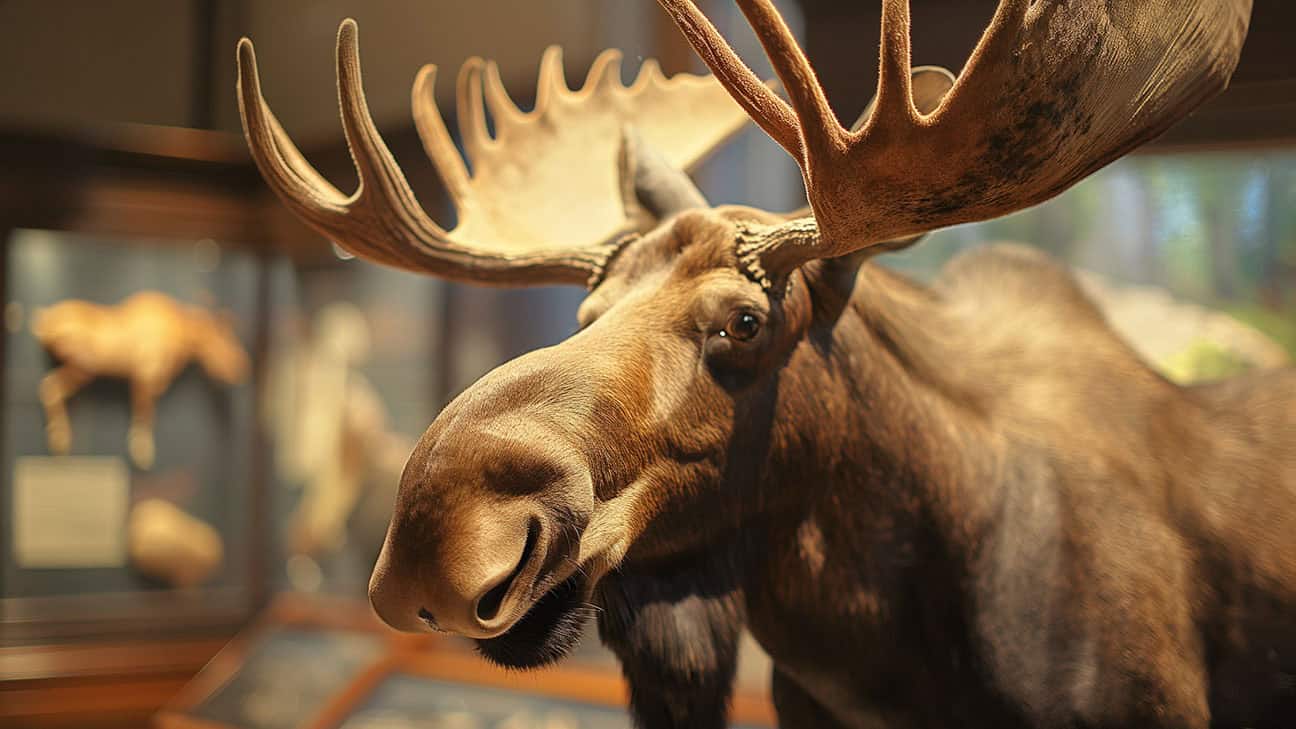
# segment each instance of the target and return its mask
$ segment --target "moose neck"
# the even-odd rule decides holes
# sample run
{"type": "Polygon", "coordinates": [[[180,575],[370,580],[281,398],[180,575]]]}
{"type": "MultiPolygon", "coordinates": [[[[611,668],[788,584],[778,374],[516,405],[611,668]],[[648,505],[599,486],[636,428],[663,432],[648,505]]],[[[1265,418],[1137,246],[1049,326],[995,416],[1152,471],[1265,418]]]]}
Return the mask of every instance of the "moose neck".
{"type": "Polygon", "coordinates": [[[926,288],[872,263],[827,262],[805,267],[799,305],[814,307],[809,331],[781,375],[765,493],[772,504],[788,499],[830,499],[893,519],[902,512],[948,539],[964,542],[975,538],[981,519],[995,499],[991,477],[998,450],[984,416],[985,397],[962,333],[939,299],[926,288]]]}

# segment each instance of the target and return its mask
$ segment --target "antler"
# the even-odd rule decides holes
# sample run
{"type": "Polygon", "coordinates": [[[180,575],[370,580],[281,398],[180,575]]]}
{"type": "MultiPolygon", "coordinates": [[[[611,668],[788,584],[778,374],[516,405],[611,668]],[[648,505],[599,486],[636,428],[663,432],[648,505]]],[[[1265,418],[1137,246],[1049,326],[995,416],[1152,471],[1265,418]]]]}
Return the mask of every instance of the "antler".
{"type": "Polygon", "coordinates": [[[641,141],[676,168],[689,169],[748,121],[714,78],[683,74],[667,79],[652,60],[645,62],[635,82],[627,88],[620,81],[620,53],[607,50],[596,59],[582,88],[571,92],[563,79],[560,49],[551,46],[542,59],[535,110],[524,114],[508,99],[495,64],[472,58],[462,68],[458,83],[459,121],[471,175],[447,131],[433,96],[436,66],[426,65],[416,78],[412,94],[415,124],[424,146],[457,209],[459,223],[453,231],[443,230],[424,213],[370,117],[361,84],[356,24],[348,18],[338,31],[337,72],[343,126],[360,181],[356,193],[345,196],[312,168],[281,127],[262,97],[252,43],[244,37],[238,45],[240,111],[250,150],[266,181],[299,217],[346,250],[375,262],[454,279],[501,285],[584,284],[597,279],[619,239],[650,224],[652,215],[635,197],[634,150],[641,141]],[[497,130],[493,137],[486,131],[486,107],[497,130]]]}
{"type": "Polygon", "coordinates": [[[1249,22],[1251,0],[1003,0],[960,76],[936,108],[925,114],[915,108],[910,76],[909,6],[907,0],[883,0],[879,81],[875,110],[863,128],[849,132],[838,123],[809,63],[770,0],[737,0],[787,91],[790,106],[759,82],[691,0],[659,0],[700,56],[750,116],[799,162],[814,217],[772,227],[751,225],[740,228],[740,253],[756,277],[786,272],[810,259],[843,255],[877,243],[946,226],[996,217],[1042,202],[1163,131],[1226,86],[1235,67],[1249,22]]]}

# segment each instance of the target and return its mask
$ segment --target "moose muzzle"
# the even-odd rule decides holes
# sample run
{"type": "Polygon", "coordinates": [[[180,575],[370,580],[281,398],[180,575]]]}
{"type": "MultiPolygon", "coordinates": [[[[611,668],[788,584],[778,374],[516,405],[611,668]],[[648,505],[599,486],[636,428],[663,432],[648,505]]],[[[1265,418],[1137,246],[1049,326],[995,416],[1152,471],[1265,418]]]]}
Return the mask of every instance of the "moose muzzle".
{"type": "Polygon", "coordinates": [[[591,438],[582,426],[592,421],[573,400],[590,400],[600,377],[572,380],[569,359],[551,349],[548,356],[529,355],[499,368],[451,402],[422,437],[406,465],[389,529],[370,582],[370,599],[377,614],[392,627],[406,631],[444,630],[479,639],[501,636],[522,619],[535,604],[577,571],[583,537],[594,507],[594,488],[583,442],[591,438]]]}
{"type": "Polygon", "coordinates": [[[415,551],[400,547],[403,536],[399,523],[392,524],[370,582],[370,600],[379,617],[394,628],[407,631],[444,630],[476,638],[492,637],[507,630],[529,603],[547,551],[541,544],[540,518],[529,513],[524,503],[465,506],[444,521],[443,531],[423,555],[399,553],[415,551]]]}

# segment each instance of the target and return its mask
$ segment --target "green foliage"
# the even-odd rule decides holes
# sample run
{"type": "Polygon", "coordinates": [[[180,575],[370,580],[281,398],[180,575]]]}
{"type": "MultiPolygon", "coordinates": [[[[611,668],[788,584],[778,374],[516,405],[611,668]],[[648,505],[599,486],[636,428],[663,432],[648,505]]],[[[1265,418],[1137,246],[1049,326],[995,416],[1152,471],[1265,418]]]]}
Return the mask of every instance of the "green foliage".
{"type": "Polygon", "coordinates": [[[1159,367],[1168,378],[1181,384],[1226,378],[1249,370],[1251,365],[1241,357],[1215,343],[1205,339],[1200,339],[1193,342],[1189,347],[1159,363],[1159,367]]]}
{"type": "Polygon", "coordinates": [[[1256,304],[1230,307],[1227,311],[1230,315],[1264,333],[1285,349],[1289,355],[1296,359],[1296,305],[1289,307],[1285,310],[1272,310],[1256,304]]]}

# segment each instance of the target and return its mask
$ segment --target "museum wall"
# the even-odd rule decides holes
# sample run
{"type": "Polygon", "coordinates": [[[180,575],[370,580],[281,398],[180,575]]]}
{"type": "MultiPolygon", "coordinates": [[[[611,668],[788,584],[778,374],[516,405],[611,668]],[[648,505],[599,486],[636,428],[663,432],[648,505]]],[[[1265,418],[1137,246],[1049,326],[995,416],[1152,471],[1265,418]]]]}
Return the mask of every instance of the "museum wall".
{"type": "MultiPolygon", "coordinates": [[[[132,0],[110,3],[85,3],[72,0],[15,0],[0,7],[0,26],[12,32],[0,56],[0,122],[82,124],[100,121],[207,127],[237,132],[238,119],[234,101],[233,46],[242,34],[259,40],[266,87],[290,90],[276,105],[283,123],[309,143],[335,134],[334,115],[319,110],[335,96],[332,61],[338,18],[355,16],[375,48],[366,48],[367,90],[375,118],[383,125],[408,125],[409,87],[415,71],[427,62],[452,70],[473,54],[497,59],[507,80],[519,83],[533,75],[542,49],[557,42],[566,48],[573,71],[592,59],[602,26],[616,13],[591,0],[567,0],[555,3],[421,4],[390,0],[370,3],[183,0],[132,0]],[[484,43],[479,28],[495,28],[484,43]]],[[[440,88],[445,100],[453,100],[453,73],[440,88]]]]}
{"type": "Polygon", "coordinates": [[[9,125],[86,125],[102,122],[130,122],[191,127],[196,123],[194,95],[206,66],[196,61],[204,52],[195,33],[203,3],[180,0],[132,0],[122,3],[79,2],[75,0],[19,0],[0,4],[0,25],[9,37],[0,49],[0,122],[9,125]]]}

